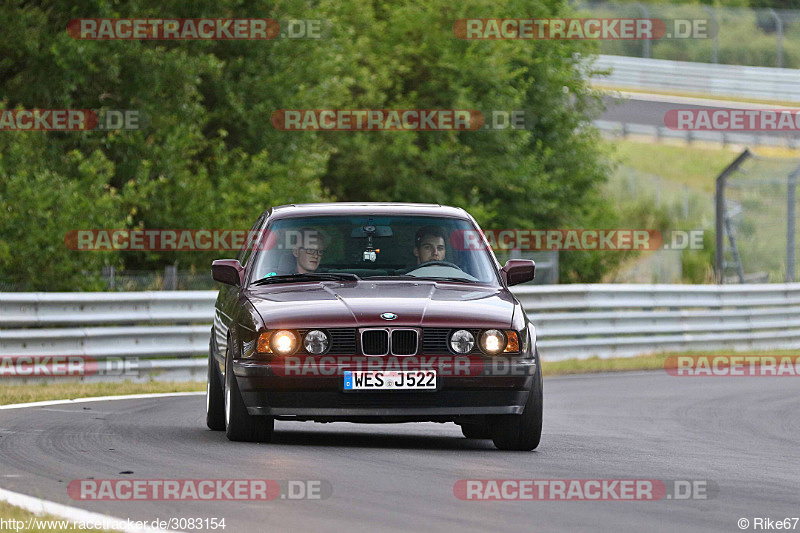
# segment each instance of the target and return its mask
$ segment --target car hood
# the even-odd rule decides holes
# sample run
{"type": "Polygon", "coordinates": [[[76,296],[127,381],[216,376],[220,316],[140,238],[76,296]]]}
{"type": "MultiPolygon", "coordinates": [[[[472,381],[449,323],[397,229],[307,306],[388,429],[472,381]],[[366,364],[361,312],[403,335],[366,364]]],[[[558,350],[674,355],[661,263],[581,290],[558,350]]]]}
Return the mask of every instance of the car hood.
{"type": "Polygon", "coordinates": [[[353,327],[382,326],[473,327],[507,329],[511,327],[516,302],[510,292],[503,288],[427,281],[412,282],[361,281],[357,282],[328,282],[296,283],[291,285],[252,287],[247,296],[262,318],[267,328],[353,327]],[[394,313],[398,317],[392,321],[380,318],[382,313],[394,313]]]}

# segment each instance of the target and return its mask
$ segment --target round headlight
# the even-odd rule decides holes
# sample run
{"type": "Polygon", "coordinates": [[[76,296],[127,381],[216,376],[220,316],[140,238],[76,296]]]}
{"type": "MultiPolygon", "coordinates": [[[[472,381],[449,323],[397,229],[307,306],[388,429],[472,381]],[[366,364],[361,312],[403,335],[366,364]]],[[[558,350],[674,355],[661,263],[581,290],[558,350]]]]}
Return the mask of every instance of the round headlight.
{"type": "Polygon", "coordinates": [[[311,330],[305,335],[304,342],[304,349],[310,354],[318,355],[327,351],[329,344],[328,336],[322,331],[318,330],[311,330]]]}
{"type": "Polygon", "coordinates": [[[285,330],[281,330],[274,333],[271,337],[270,342],[270,346],[274,352],[283,355],[290,354],[294,352],[297,346],[297,336],[291,331],[285,330]]]}
{"type": "Polygon", "coordinates": [[[481,336],[481,347],[486,353],[494,355],[503,351],[506,346],[506,338],[503,332],[499,330],[491,329],[483,332],[481,336]]]}
{"type": "Polygon", "coordinates": [[[462,354],[467,354],[474,348],[475,340],[471,332],[464,330],[458,330],[451,335],[450,342],[450,347],[455,353],[462,354]]]}

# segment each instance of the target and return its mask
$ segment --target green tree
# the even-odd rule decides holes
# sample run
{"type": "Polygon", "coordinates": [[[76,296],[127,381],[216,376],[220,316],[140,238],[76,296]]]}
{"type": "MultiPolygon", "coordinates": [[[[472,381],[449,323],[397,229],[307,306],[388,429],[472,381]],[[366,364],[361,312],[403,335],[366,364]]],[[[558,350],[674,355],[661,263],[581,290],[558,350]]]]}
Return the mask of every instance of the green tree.
{"type": "MultiPolygon", "coordinates": [[[[74,133],[2,132],[0,140],[0,278],[31,289],[64,290],[98,287],[93,275],[105,263],[128,269],[157,269],[172,263],[207,271],[210,260],[221,253],[110,252],[98,253],[68,251],[62,241],[69,228],[247,228],[264,207],[288,202],[334,200],[430,201],[464,206],[487,227],[545,228],[615,226],[615,212],[597,192],[608,170],[589,122],[598,105],[597,95],[588,87],[585,57],[594,49],[587,43],[556,41],[464,41],[453,35],[453,21],[468,17],[540,17],[569,15],[565,2],[468,0],[459,4],[443,0],[293,1],[282,0],[269,4],[236,0],[166,1],[54,0],[34,4],[16,2],[0,5],[0,20],[7,32],[0,42],[1,99],[11,108],[134,109],[148,115],[144,127],[136,131],[95,131],[74,133]],[[93,41],[73,39],[64,31],[69,20],[84,17],[134,18],[157,17],[246,17],[327,20],[326,39],[254,41],[93,41]],[[468,132],[283,132],[271,127],[270,118],[275,109],[434,109],[525,110],[528,129],[468,132]]],[[[595,282],[615,261],[614,256],[564,254],[561,279],[595,282]]]]}

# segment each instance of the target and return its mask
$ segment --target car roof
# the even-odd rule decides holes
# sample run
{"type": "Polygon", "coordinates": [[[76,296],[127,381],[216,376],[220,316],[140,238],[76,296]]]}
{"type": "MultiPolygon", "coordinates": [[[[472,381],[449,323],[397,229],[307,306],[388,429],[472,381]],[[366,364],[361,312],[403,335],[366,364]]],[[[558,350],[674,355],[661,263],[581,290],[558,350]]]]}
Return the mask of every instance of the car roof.
{"type": "Polygon", "coordinates": [[[278,218],[313,215],[403,215],[451,217],[465,219],[471,218],[464,209],[438,204],[381,202],[331,202],[327,203],[312,203],[292,204],[276,206],[266,210],[271,212],[271,216],[278,218]]]}

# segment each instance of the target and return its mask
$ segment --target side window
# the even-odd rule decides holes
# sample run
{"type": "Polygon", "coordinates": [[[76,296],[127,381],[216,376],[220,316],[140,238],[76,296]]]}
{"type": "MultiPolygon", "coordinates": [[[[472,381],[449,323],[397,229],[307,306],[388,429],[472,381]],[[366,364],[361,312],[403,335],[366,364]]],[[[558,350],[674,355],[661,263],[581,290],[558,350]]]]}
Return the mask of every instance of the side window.
{"type": "Polygon", "coordinates": [[[246,267],[254,248],[254,243],[257,239],[261,228],[266,217],[262,214],[257,220],[248,233],[244,245],[238,254],[237,258],[242,266],[246,267]]]}

